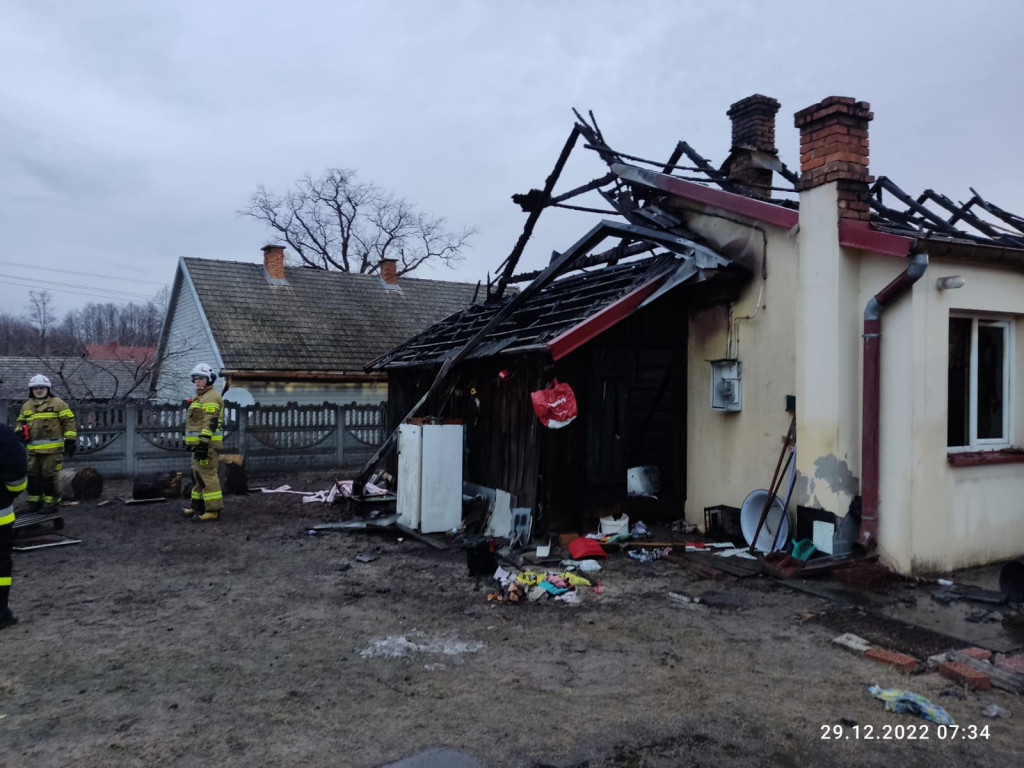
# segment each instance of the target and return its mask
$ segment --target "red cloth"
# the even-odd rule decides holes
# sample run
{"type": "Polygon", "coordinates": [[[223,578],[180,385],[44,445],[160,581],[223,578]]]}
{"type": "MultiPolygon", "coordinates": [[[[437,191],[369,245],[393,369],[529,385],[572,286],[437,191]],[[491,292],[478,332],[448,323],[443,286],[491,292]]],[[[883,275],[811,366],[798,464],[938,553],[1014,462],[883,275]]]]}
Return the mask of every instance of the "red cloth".
{"type": "Polygon", "coordinates": [[[568,548],[571,557],[575,560],[583,559],[589,557],[606,557],[607,555],[601,546],[596,540],[584,537],[580,537],[570,542],[568,548]]]}
{"type": "Polygon", "coordinates": [[[578,411],[575,395],[570,385],[555,379],[551,387],[530,393],[534,409],[538,417],[544,426],[552,428],[560,428],[566,426],[576,418],[578,411]]]}

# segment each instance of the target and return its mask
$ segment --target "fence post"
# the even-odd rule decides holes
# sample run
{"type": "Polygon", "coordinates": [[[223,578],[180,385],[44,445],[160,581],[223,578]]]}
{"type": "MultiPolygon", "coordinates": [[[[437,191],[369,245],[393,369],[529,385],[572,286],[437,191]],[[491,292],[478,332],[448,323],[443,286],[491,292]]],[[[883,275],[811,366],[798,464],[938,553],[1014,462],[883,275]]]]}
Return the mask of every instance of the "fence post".
{"type": "Polygon", "coordinates": [[[137,426],[138,413],[136,404],[126,404],[122,406],[123,410],[125,430],[125,437],[123,448],[125,454],[123,464],[127,476],[132,477],[136,474],[137,426]]]}
{"type": "Polygon", "coordinates": [[[337,466],[341,467],[345,466],[345,441],[346,431],[345,418],[348,407],[339,404],[335,404],[334,408],[336,416],[336,460],[337,466]]]}
{"type": "Polygon", "coordinates": [[[236,451],[244,457],[247,456],[247,425],[249,412],[248,407],[239,405],[235,407],[236,423],[235,427],[236,433],[236,451]]]}

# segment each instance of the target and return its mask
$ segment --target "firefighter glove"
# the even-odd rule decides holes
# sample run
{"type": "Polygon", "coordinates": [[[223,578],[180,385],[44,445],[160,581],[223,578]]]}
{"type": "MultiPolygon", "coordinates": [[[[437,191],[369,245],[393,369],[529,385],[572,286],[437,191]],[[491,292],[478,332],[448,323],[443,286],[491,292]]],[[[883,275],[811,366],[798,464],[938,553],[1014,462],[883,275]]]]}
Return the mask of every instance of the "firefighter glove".
{"type": "Polygon", "coordinates": [[[29,429],[27,424],[22,424],[15,430],[18,438],[22,443],[27,444],[29,441],[29,429]]]}
{"type": "Polygon", "coordinates": [[[194,458],[200,462],[204,462],[208,460],[209,456],[209,442],[199,442],[194,449],[194,458]]]}
{"type": "Polygon", "coordinates": [[[64,453],[69,457],[73,456],[77,449],[77,443],[75,439],[71,438],[64,439],[64,453]]]}

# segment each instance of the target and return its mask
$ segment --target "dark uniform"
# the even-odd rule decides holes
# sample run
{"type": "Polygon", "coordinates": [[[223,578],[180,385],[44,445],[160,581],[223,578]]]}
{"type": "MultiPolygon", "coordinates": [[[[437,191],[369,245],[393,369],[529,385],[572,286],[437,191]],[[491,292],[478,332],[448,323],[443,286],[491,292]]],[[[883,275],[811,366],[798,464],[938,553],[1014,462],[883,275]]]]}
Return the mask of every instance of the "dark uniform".
{"type": "Polygon", "coordinates": [[[75,415],[64,400],[53,395],[48,386],[46,394],[43,398],[31,397],[23,406],[17,420],[22,430],[27,426],[28,468],[27,502],[34,511],[42,507],[56,507],[61,502],[58,478],[66,451],[69,456],[75,452],[77,436],[75,415]]]}
{"type": "Polygon", "coordinates": [[[25,449],[10,426],[0,423],[0,629],[17,621],[9,607],[8,602],[12,579],[12,560],[11,555],[14,537],[13,526],[15,519],[13,504],[15,496],[27,487],[27,462],[25,449]]]}
{"type": "Polygon", "coordinates": [[[203,520],[217,520],[223,508],[223,497],[218,474],[218,455],[223,442],[222,420],[223,404],[222,396],[208,383],[201,389],[197,390],[196,397],[190,401],[187,417],[185,438],[186,446],[192,455],[191,465],[193,484],[190,507],[185,514],[194,515],[203,520]]]}

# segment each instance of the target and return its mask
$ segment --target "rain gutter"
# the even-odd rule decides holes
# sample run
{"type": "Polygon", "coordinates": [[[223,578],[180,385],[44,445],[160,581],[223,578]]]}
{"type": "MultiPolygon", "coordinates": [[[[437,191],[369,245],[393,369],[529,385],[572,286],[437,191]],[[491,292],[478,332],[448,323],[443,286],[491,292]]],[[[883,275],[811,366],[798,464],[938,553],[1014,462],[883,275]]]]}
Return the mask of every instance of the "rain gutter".
{"type": "Polygon", "coordinates": [[[869,550],[877,541],[879,508],[879,488],[880,370],[881,316],[885,309],[910,289],[924,273],[928,265],[928,254],[919,250],[911,255],[909,266],[870,300],[866,305],[864,316],[862,419],[862,471],[861,486],[862,508],[859,544],[869,550]]]}

